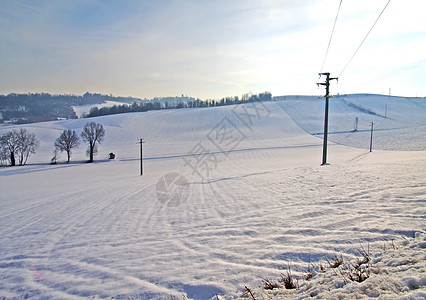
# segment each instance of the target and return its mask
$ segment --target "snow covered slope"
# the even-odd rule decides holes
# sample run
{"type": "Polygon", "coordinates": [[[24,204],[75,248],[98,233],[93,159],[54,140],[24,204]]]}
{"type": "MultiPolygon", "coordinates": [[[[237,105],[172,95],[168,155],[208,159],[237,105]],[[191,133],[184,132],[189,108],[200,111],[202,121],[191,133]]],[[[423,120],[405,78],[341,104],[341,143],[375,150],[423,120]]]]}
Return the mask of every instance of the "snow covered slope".
{"type": "MultiPolygon", "coordinates": [[[[200,109],[167,110],[34,124],[25,127],[42,141],[38,153],[30,157],[28,166],[0,168],[0,295],[7,298],[64,299],[108,298],[123,299],[210,299],[219,296],[236,299],[241,296],[244,286],[257,287],[263,278],[278,278],[290,261],[295,274],[302,274],[311,262],[317,263],[340,252],[348,259],[355,258],[360,245],[368,245],[372,251],[382,248],[384,242],[425,232],[426,151],[372,151],[331,143],[329,149],[329,166],[320,166],[323,140],[304,131],[283,111],[288,101],[200,109]],[[79,132],[87,121],[103,123],[107,137],[100,147],[97,161],[92,164],[83,163],[85,156],[84,144],[72,154],[72,164],[49,165],[54,141],[64,129],[73,129],[79,132]],[[144,176],[139,176],[139,138],[144,138],[144,176]],[[117,154],[117,160],[106,160],[109,151],[117,154]]],[[[391,293],[414,293],[423,287],[414,285],[391,293]]],[[[0,128],[1,133],[14,127],[0,128]]],[[[299,106],[309,115],[311,111],[299,106]]]]}
{"type": "MultiPolygon", "coordinates": [[[[355,94],[353,95],[342,95],[330,98],[329,133],[329,140],[341,144],[368,149],[370,140],[370,123],[374,122],[374,131],[373,144],[375,149],[388,150],[426,150],[426,98],[418,98],[390,97],[382,95],[355,94]],[[357,127],[355,124],[357,117],[358,121],[357,127]],[[359,129],[354,132],[355,128],[359,129]]],[[[324,99],[316,97],[305,97],[295,96],[293,97],[285,97],[284,101],[279,102],[283,110],[302,128],[313,135],[323,136],[324,104],[324,99]]]]}
{"type": "Polygon", "coordinates": [[[88,114],[92,108],[96,107],[99,109],[105,107],[111,107],[115,105],[119,106],[124,105],[131,105],[128,103],[107,100],[100,104],[92,104],[76,106],[71,106],[78,118],[81,118],[88,114]]]}

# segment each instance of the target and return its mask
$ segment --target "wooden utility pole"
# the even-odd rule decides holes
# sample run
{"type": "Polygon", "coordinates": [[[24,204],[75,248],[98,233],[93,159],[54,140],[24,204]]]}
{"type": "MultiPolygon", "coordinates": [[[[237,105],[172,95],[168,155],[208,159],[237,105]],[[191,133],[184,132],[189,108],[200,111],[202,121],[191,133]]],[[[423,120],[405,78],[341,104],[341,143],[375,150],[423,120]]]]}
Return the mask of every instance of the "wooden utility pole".
{"type": "Polygon", "coordinates": [[[142,139],[140,139],[140,166],[140,176],[144,175],[143,174],[143,146],[144,140],[142,139]]]}
{"type": "Polygon", "coordinates": [[[319,73],[320,77],[323,75],[327,76],[326,77],[326,82],[324,83],[317,83],[318,87],[320,85],[324,85],[326,86],[326,90],[325,99],[326,97],[325,106],[325,110],[324,129],[323,150],[322,166],[323,164],[324,166],[327,162],[327,149],[328,129],[328,121],[329,101],[329,88],[330,80],[338,80],[338,78],[330,78],[330,73],[326,72],[328,73],[319,73]]]}
{"type": "Polygon", "coordinates": [[[373,136],[373,128],[374,124],[372,121],[370,125],[371,126],[371,130],[370,143],[370,152],[372,152],[372,148],[373,136]]]}

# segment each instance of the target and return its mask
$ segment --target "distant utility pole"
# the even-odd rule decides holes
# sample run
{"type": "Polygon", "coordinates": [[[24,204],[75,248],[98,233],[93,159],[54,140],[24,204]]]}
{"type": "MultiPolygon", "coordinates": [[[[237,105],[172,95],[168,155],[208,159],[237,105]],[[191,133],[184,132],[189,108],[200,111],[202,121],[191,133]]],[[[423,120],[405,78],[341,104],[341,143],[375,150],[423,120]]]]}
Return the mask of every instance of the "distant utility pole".
{"type": "Polygon", "coordinates": [[[327,149],[328,129],[328,120],[329,100],[329,88],[330,80],[338,80],[338,78],[330,78],[330,73],[326,72],[328,73],[319,73],[320,77],[323,75],[327,76],[326,77],[326,79],[325,83],[317,83],[318,87],[320,85],[324,85],[326,86],[326,90],[325,99],[326,97],[325,106],[325,110],[324,129],[323,150],[322,166],[323,164],[324,166],[327,162],[327,149]]]}
{"type": "Polygon", "coordinates": [[[143,146],[144,140],[142,139],[140,139],[140,166],[140,176],[144,175],[143,174],[143,146]]]}
{"type": "Polygon", "coordinates": [[[354,125],[354,129],[353,132],[354,132],[358,131],[358,127],[359,119],[357,116],[355,119],[354,125]]]}
{"type": "Polygon", "coordinates": [[[371,130],[370,143],[370,152],[372,152],[372,148],[373,134],[373,128],[374,124],[372,121],[370,125],[371,126],[371,130]]]}
{"type": "MultiPolygon", "coordinates": [[[[391,93],[391,89],[389,86],[389,94],[388,99],[390,102],[391,93]]],[[[385,106],[385,118],[387,118],[387,103],[385,106]]]]}

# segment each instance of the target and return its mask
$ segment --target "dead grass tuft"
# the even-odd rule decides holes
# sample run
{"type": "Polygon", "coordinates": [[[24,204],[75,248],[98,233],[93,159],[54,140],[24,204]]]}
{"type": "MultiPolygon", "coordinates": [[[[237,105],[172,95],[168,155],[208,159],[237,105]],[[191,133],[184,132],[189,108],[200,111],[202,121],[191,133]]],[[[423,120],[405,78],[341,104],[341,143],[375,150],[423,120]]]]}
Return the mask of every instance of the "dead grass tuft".
{"type": "Polygon", "coordinates": [[[342,265],[344,261],[343,262],[343,257],[342,255],[338,256],[336,253],[332,261],[327,260],[328,265],[329,263],[330,268],[334,268],[333,269],[337,268],[342,265]]]}
{"type": "Polygon", "coordinates": [[[272,290],[277,288],[281,288],[282,287],[279,283],[272,281],[271,281],[268,279],[263,279],[263,289],[268,290],[272,290]]]}
{"type": "Polygon", "coordinates": [[[287,271],[285,275],[283,273],[279,282],[283,284],[286,289],[296,289],[298,285],[297,284],[297,280],[295,276],[291,273],[291,266],[289,262],[287,269],[287,271]]]}

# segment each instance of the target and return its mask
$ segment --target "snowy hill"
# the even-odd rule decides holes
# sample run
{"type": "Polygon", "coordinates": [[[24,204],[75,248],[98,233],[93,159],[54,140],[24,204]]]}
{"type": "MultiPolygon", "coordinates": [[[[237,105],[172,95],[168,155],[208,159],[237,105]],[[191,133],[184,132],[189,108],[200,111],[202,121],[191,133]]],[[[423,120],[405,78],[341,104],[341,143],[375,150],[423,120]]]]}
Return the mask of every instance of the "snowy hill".
{"type": "MultiPolygon", "coordinates": [[[[355,147],[362,147],[367,149],[369,146],[371,122],[374,122],[374,145],[376,149],[389,150],[426,150],[426,98],[418,98],[390,97],[382,95],[355,94],[353,95],[341,95],[330,99],[329,135],[329,139],[334,142],[355,147]],[[357,131],[353,132],[358,117],[357,131]]],[[[280,101],[280,107],[302,128],[312,134],[322,136],[324,115],[324,101],[314,97],[287,97],[286,101],[280,101]]]]}
{"type": "MultiPolygon", "coordinates": [[[[209,108],[153,111],[93,118],[32,124],[24,127],[35,134],[41,143],[36,155],[31,156],[27,167],[0,167],[0,298],[66,299],[109,298],[120,299],[182,299],[241,298],[246,286],[256,290],[265,278],[276,279],[286,272],[289,262],[294,274],[302,278],[310,264],[318,264],[341,254],[345,261],[355,259],[361,246],[369,249],[372,255],[381,253],[383,245],[407,239],[421,251],[421,240],[425,231],[426,199],[425,100],[374,97],[378,101],[355,95],[337,98],[331,105],[330,131],[339,133],[330,134],[329,165],[320,167],[322,151],[322,133],[323,99],[299,99],[209,108]],[[72,155],[70,164],[49,165],[54,141],[65,128],[80,131],[87,121],[101,122],[107,131],[94,164],[82,163],[86,158],[83,144],[72,155]],[[373,153],[367,151],[369,140],[368,123],[377,123],[377,139],[373,153]],[[144,138],[144,176],[139,176],[139,138],[144,138]],[[382,151],[390,144],[399,149],[421,151],[382,151]],[[351,133],[355,117],[359,118],[359,132],[351,133]],[[117,160],[106,160],[108,152],[116,152],[117,160]],[[388,106],[386,118],[381,117],[385,102],[388,106]]],[[[423,265],[406,275],[408,279],[381,290],[382,295],[416,297],[425,293],[425,269],[423,265]]],[[[368,296],[368,289],[362,290],[362,286],[326,280],[324,287],[318,286],[318,298],[330,287],[342,290],[356,288],[356,295],[368,296]]],[[[300,292],[312,292],[315,287],[300,287],[300,292]]],[[[19,126],[0,127],[0,134],[19,126]]],[[[276,297],[299,297],[294,294],[276,297]]]]}
{"type": "Polygon", "coordinates": [[[77,117],[78,118],[82,118],[89,113],[92,108],[96,107],[99,109],[105,107],[111,107],[115,105],[119,106],[122,105],[131,105],[128,103],[115,101],[111,101],[107,100],[102,103],[96,104],[92,104],[76,106],[71,106],[75,113],[77,117]]]}

